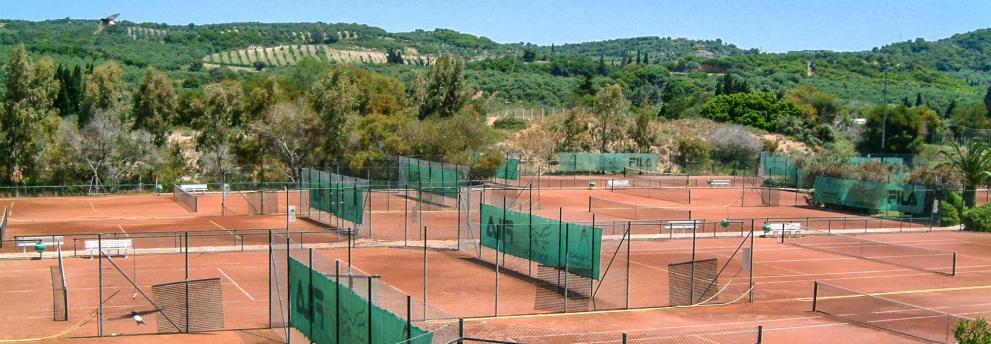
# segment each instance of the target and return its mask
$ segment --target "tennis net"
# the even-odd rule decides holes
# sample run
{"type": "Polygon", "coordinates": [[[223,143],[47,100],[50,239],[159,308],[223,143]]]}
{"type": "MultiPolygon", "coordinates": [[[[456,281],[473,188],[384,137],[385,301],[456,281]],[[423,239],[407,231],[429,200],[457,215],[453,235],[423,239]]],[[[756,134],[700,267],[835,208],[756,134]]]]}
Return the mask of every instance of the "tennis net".
{"type": "Polygon", "coordinates": [[[629,179],[633,180],[633,187],[687,187],[689,184],[689,175],[677,173],[670,173],[651,171],[628,167],[624,169],[624,176],[629,179]]]}
{"type": "Polygon", "coordinates": [[[956,252],[893,243],[836,233],[811,229],[802,227],[803,236],[782,238],[783,241],[794,245],[831,253],[866,259],[919,270],[955,276],[956,264],[956,252]]]}
{"type": "Polygon", "coordinates": [[[624,219],[639,220],[680,219],[691,219],[691,209],[678,208],[652,207],[614,201],[596,197],[590,196],[589,200],[588,211],[592,213],[608,215],[624,219]]]}
{"type": "Polygon", "coordinates": [[[50,270],[51,270],[53,297],[53,321],[68,321],[68,291],[65,279],[64,265],[62,257],[61,244],[56,244],[58,255],[58,264],[51,266],[50,270]]]}
{"type": "Polygon", "coordinates": [[[198,203],[196,195],[184,189],[177,185],[173,185],[173,196],[174,200],[188,209],[193,212],[197,212],[198,208],[198,203]]]}
{"type": "Polygon", "coordinates": [[[838,319],[885,330],[906,336],[931,342],[944,343],[954,343],[953,330],[957,323],[968,318],[906,303],[879,296],[863,293],[827,283],[816,281],[814,287],[812,306],[812,311],[823,313],[838,319]]]}

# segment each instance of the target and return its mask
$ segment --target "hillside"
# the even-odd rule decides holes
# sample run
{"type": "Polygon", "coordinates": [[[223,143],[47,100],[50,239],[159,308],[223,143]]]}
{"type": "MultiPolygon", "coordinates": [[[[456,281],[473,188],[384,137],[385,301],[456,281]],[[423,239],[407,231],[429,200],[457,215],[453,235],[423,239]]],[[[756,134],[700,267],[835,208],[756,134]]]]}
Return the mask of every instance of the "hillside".
{"type": "Polygon", "coordinates": [[[210,77],[200,73],[202,63],[207,67],[228,66],[240,71],[290,66],[307,56],[326,62],[384,65],[376,69],[387,74],[405,75],[405,68],[386,66],[390,52],[398,52],[403,57],[393,63],[424,66],[441,54],[457,54],[473,62],[467,68],[479,88],[510,101],[560,107],[571,95],[571,89],[582,76],[620,72],[624,64],[660,65],[670,72],[668,84],[692,84],[704,88],[713,88],[719,77],[712,74],[730,72],[757,88],[781,92],[806,82],[851,102],[878,102],[887,78],[890,99],[914,98],[920,92],[934,109],[946,108],[952,100],[967,102],[977,101],[991,81],[991,28],[964,33],[936,41],[913,40],[859,52],[806,51],[783,53],[763,53],[739,48],[721,40],[693,40],[681,38],[640,37],[548,46],[498,43],[486,38],[444,29],[394,33],[368,25],[340,23],[231,23],[200,25],[171,25],[123,21],[99,35],[92,35],[96,20],[63,19],[43,21],[0,20],[0,61],[16,44],[24,43],[32,54],[52,56],[61,65],[90,65],[113,59],[124,64],[126,79],[132,83],[137,81],[141,69],[149,65],[167,71],[177,80],[194,79],[185,85],[194,88],[210,77]],[[518,84],[524,82],[550,86],[534,92],[518,84]]]}

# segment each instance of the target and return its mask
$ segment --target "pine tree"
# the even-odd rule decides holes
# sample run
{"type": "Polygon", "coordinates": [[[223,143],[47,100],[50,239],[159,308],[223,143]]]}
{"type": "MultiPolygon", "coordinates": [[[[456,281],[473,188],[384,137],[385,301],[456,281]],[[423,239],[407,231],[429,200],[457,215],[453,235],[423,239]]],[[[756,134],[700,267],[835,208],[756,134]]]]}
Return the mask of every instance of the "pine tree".
{"type": "Polygon", "coordinates": [[[987,91],[983,100],[988,116],[989,117],[991,117],[991,86],[989,86],[987,91]]]}
{"type": "Polygon", "coordinates": [[[607,67],[604,61],[604,56],[600,54],[600,58],[598,66],[597,71],[598,74],[603,76],[607,75],[608,71],[607,67]]]}
{"type": "Polygon", "coordinates": [[[945,119],[950,118],[950,117],[954,111],[957,105],[955,99],[953,99],[948,106],[945,111],[943,117],[945,119]]]}
{"type": "Polygon", "coordinates": [[[643,64],[650,64],[649,56],[647,52],[644,52],[643,59],[643,64]]]}
{"type": "Polygon", "coordinates": [[[641,64],[641,54],[640,50],[637,50],[636,55],[636,64],[641,64]]]}
{"type": "Polygon", "coordinates": [[[921,92],[917,93],[917,94],[914,106],[917,107],[921,106],[923,105],[923,101],[922,97],[921,92]]]}

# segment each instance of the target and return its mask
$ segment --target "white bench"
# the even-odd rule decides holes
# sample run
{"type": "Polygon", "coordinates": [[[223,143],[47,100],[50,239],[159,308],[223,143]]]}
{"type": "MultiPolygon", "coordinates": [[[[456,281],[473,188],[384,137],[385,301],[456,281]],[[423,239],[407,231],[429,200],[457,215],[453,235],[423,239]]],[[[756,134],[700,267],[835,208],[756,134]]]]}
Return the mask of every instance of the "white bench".
{"type": "Polygon", "coordinates": [[[731,184],[731,180],[727,179],[711,179],[707,181],[710,186],[730,186],[731,184]]]}
{"type": "Polygon", "coordinates": [[[179,185],[180,189],[187,192],[194,193],[204,193],[209,190],[207,184],[182,184],[184,185],[179,185]]]}
{"type": "Polygon", "coordinates": [[[697,222],[693,220],[681,220],[677,221],[669,221],[666,227],[670,230],[690,230],[696,227],[697,222]]]}
{"type": "Polygon", "coordinates": [[[34,245],[40,240],[46,247],[58,245],[64,245],[63,236],[15,236],[15,246],[22,248],[22,252],[26,252],[29,246],[33,250],[34,245]]]}
{"type": "Polygon", "coordinates": [[[102,248],[105,255],[112,256],[127,256],[128,250],[133,250],[132,241],[131,239],[108,239],[104,240],[84,240],[84,253],[89,255],[90,257],[99,256],[98,252],[102,248]]]}
{"type": "Polygon", "coordinates": [[[607,187],[614,188],[628,188],[632,185],[631,184],[630,180],[626,179],[608,179],[607,182],[607,187]]]}
{"type": "Polygon", "coordinates": [[[775,235],[779,233],[783,235],[797,235],[801,234],[802,230],[800,223],[767,223],[771,228],[771,233],[775,235]]]}

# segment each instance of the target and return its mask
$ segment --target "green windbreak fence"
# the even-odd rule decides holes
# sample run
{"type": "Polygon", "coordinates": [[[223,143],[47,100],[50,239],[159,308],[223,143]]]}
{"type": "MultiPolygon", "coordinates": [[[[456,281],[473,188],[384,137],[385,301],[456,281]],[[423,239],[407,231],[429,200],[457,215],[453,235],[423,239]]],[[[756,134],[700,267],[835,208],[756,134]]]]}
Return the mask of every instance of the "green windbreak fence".
{"type": "Polygon", "coordinates": [[[515,256],[564,270],[573,274],[593,279],[599,279],[599,272],[602,230],[598,228],[560,221],[502,208],[482,203],[480,211],[481,230],[480,239],[481,245],[515,256]]]}
{"type": "MultiPolygon", "coordinates": [[[[310,336],[310,341],[322,344],[353,343],[380,343],[384,344],[405,343],[431,343],[433,334],[409,323],[409,333],[406,332],[408,324],[406,319],[368,301],[370,296],[368,291],[348,288],[346,280],[353,277],[347,276],[328,276],[321,272],[311,269],[305,264],[291,257],[289,263],[289,275],[291,325],[302,333],[310,336]],[[368,337],[370,333],[372,337],[370,342],[368,337]],[[336,278],[340,278],[340,284],[336,278]]],[[[366,288],[368,282],[353,284],[366,288]]]]}
{"type": "Polygon", "coordinates": [[[903,158],[899,157],[853,157],[849,159],[851,163],[855,165],[859,165],[870,162],[879,162],[885,164],[895,165],[900,166],[904,166],[905,162],[903,158]]]}
{"type": "Polygon", "coordinates": [[[874,211],[897,211],[907,214],[927,216],[935,197],[935,191],[922,186],[914,184],[846,179],[833,177],[817,176],[815,180],[815,189],[814,198],[816,202],[830,205],[874,211]]]}
{"type": "Polygon", "coordinates": [[[659,161],[659,155],[655,153],[591,153],[569,152],[561,152],[558,159],[559,164],[558,169],[559,172],[621,172],[628,168],[633,168],[646,171],[656,171],[659,161]]]}
{"type": "Polygon", "coordinates": [[[454,164],[431,161],[405,157],[400,157],[399,160],[400,183],[404,186],[452,198],[457,198],[459,193],[459,186],[467,179],[468,173],[468,167],[454,164]]]}
{"type": "Polygon", "coordinates": [[[785,185],[795,187],[799,182],[799,168],[794,158],[788,156],[771,154],[767,152],[761,152],[760,159],[759,175],[766,178],[772,178],[781,179],[785,185]]]}
{"type": "Polygon", "coordinates": [[[305,167],[301,172],[302,188],[309,191],[309,207],[333,214],[340,218],[356,224],[363,224],[364,207],[366,202],[366,193],[370,183],[366,180],[310,169],[305,167]]]}
{"type": "Polygon", "coordinates": [[[496,173],[495,177],[500,179],[517,180],[519,179],[519,168],[520,158],[506,156],[503,164],[496,173]]]}

